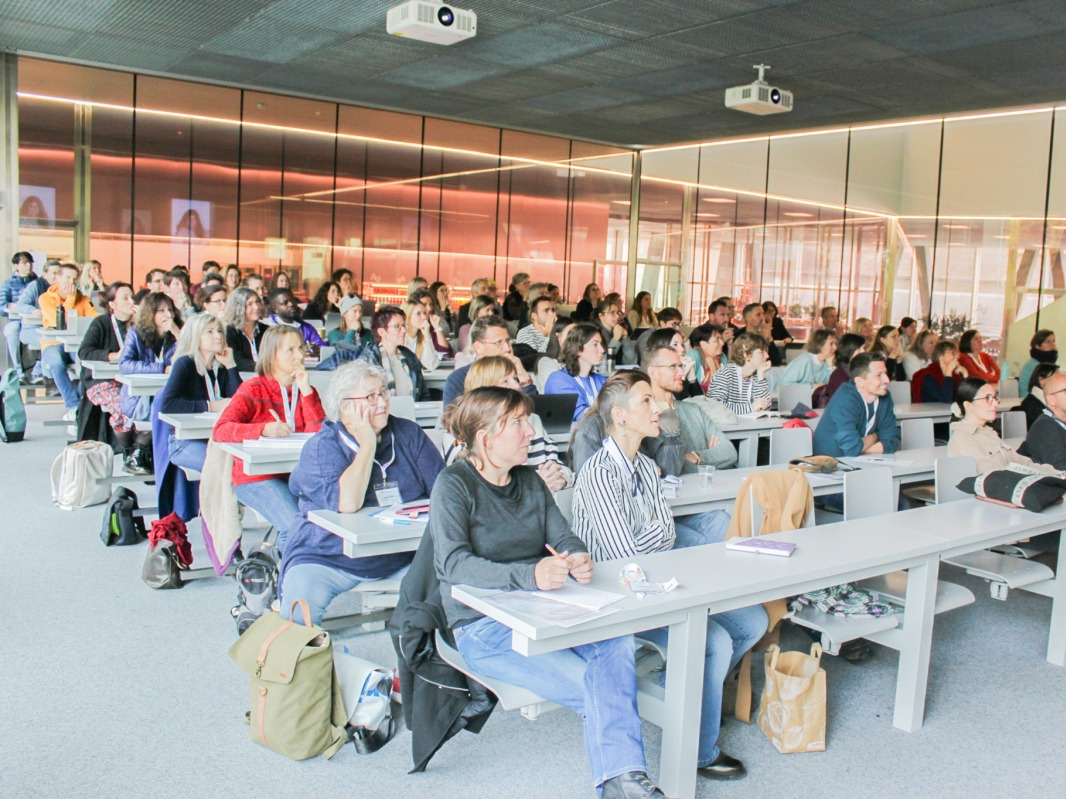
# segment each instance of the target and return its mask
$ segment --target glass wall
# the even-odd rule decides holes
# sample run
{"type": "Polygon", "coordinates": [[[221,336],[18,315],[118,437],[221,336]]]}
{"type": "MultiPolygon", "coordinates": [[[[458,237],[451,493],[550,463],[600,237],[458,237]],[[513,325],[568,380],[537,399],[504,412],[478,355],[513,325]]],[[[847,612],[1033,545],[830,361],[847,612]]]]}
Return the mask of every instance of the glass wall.
{"type": "Polygon", "coordinates": [[[148,269],[189,265],[195,281],[208,258],[269,277],[286,270],[298,292],[310,297],[335,268],[348,268],[366,299],[398,302],[415,275],[449,283],[455,305],[469,300],[469,283],[486,275],[504,289],[517,271],[560,286],[564,297],[575,303],[585,284],[608,269],[624,291],[628,211],[615,202],[631,197],[631,151],[411,115],[23,58],[19,72],[21,200],[20,246],[50,258],[98,258],[107,278],[142,283],[148,269]]]}
{"type": "Polygon", "coordinates": [[[862,316],[884,325],[910,315],[955,340],[969,327],[981,331],[988,351],[1017,370],[1028,355],[1029,339],[1036,328],[1066,324],[1066,289],[1061,248],[1066,239],[1066,146],[1063,140],[1064,109],[1043,108],[645,150],[641,156],[639,251],[667,259],[662,243],[673,228],[681,231],[681,310],[693,324],[705,318],[709,302],[720,295],[734,296],[738,310],[749,301],[773,299],[794,335],[805,339],[825,304],[838,307],[844,326],[862,316]]]}

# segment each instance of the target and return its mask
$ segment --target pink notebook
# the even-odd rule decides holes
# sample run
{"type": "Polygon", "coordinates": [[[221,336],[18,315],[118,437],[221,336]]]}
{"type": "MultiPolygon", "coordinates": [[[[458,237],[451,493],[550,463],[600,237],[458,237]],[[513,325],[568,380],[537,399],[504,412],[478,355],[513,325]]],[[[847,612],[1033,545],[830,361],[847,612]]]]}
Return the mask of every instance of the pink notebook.
{"type": "Polygon", "coordinates": [[[773,539],[769,539],[758,536],[747,538],[738,537],[730,539],[726,542],[726,548],[730,550],[772,555],[784,557],[791,556],[796,547],[795,543],[773,539]]]}

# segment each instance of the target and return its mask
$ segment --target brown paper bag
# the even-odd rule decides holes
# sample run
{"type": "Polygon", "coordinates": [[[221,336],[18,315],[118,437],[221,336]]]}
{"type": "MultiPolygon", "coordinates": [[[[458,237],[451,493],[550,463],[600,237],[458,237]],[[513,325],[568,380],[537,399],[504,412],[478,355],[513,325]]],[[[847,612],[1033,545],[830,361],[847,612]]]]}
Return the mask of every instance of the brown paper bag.
{"type": "Polygon", "coordinates": [[[780,753],[824,751],[826,731],[826,675],[820,664],[822,649],[818,643],[813,643],[810,656],[800,652],[783,652],[774,644],[765,655],[765,683],[757,719],[759,727],[780,753]]]}

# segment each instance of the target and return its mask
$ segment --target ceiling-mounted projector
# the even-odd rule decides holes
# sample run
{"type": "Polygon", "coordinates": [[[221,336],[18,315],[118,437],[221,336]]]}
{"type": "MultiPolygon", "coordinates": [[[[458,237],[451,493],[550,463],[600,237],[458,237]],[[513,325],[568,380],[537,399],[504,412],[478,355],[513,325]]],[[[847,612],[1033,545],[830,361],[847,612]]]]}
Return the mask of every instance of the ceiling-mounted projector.
{"type": "Polygon", "coordinates": [[[476,36],[476,14],[471,10],[457,9],[442,3],[423,0],[410,0],[387,11],[386,29],[388,34],[444,45],[449,45],[476,36]]]}
{"type": "Polygon", "coordinates": [[[793,106],[793,94],[789,91],[771,86],[764,79],[764,71],[770,68],[767,64],[753,65],[759,72],[758,79],[751,84],[727,89],[725,95],[725,106],[736,110],[758,115],[764,115],[789,112],[793,106]]]}

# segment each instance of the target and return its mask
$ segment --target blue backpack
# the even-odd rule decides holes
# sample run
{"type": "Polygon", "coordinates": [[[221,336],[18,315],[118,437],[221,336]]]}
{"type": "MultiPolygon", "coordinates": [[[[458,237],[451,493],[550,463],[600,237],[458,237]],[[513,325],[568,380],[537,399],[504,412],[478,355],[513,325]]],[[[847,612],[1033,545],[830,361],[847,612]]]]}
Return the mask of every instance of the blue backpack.
{"type": "Polygon", "coordinates": [[[15,369],[9,368],[4,373],[0,381],[0,440],[8,444],[24,440],[26,425],[25,406],[20,391],[19,380],[15,369]]]}

